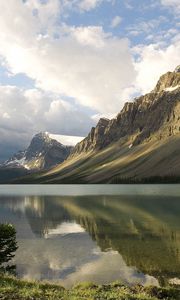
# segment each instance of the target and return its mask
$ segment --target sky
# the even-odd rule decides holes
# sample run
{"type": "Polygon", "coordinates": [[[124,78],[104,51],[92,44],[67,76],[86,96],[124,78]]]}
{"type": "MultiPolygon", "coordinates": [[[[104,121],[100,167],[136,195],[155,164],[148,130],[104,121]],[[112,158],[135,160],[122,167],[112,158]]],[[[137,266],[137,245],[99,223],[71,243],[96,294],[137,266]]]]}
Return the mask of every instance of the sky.
{"type": "Polygon", "coordinates": [[[41,131],[46,131],[56,135],[85,136],[96,123],[100,117],[112,118],[121,110],[125,102],[133,100],[137,95],[144,94],[153,89],[160,75],[168,71],[173,71],[180,62],[180,0],[9,0],[0,2],[0,124],[0,161],[6,159],[18,150],[25,149],[33,135],[41,131]]]}

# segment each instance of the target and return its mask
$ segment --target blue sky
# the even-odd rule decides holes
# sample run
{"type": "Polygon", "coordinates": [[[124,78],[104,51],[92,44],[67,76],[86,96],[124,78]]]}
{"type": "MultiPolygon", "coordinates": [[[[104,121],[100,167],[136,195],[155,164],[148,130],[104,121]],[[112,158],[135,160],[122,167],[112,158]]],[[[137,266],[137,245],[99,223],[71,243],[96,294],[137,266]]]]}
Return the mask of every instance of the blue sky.
{"type": "Polygon", "coordinates": [[[118,36],[123,38],[128,37],[133,45],[141,43],[148,43],[147,34],[162,34],[163,31],[173,28],[178,28],[177,24],[176,26],[177,21],[171,7],[169,6],[162,6],[158,0],[154,1],[148,0],[144,0],[124,1],[118,0],[113,3],[110,1],[106,1],[95,9],[85,13],[80,13],[77,11],[72,12],[70,16],[65,20],[69,25],[98,26],[103,26],[104,30],[108,32],[112,32],[113,36],[118,36]],[[114,28],[113,29],[111,25],[112,21],[116,16],[123,18],[119,25],[114,28]],[[133,34],[133,31],[139,31],[139,34],[133,34]],[[147,29],[144,25],[147,24],[147,29]]]}
{"type": "Polygon", "coordinates": [[[134,96],[149,92],[153,87],[161,74],[174,69],[179,64],[180,44],[180,0],[23,0],[0,1],[1,16],[0,21],[0,129],[1,138],[0,145],[0,157],[6,157],[5,150],[8,144],[9,153],[26,146],[33,134],[39,131],[48,131],[55,134],[85,136],[101,116],[112,118],[122,109],[125,101],[132,101],[134,96]]]}

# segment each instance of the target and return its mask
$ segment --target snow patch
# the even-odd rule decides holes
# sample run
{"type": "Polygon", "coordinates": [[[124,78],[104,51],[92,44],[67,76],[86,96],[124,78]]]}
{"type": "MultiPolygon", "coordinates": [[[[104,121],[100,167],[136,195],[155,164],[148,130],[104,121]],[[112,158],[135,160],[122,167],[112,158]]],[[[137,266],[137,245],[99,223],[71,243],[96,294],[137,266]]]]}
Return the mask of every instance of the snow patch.
{"type": "Polygon", "coordinates": [[[28,170],[30,170],[30,167],[26,164],[23,166],[28,170]]]}
{"type": "Polygon", "coordinates": [[[164,89],[164,91],[169,92],[173,91],[179,88],[180,86],[180,85],[177,85],[173,87],[172,86],[164,89]]]}
{"type": "Polygon", "coordinates": [[[131,149],[133,145],[134,144],[130,144],[128,148],[131,149]]]}
{"type": "Polygon", "coordinates": [[[6,161],[4,164],[4,165],[9,166],[14,165],[18,166],[22,166],[27,169],[29,169],[28,165],[27,164],[26,157],[22,157],[21,159],[14,159],[10,161],[6,161]]]}

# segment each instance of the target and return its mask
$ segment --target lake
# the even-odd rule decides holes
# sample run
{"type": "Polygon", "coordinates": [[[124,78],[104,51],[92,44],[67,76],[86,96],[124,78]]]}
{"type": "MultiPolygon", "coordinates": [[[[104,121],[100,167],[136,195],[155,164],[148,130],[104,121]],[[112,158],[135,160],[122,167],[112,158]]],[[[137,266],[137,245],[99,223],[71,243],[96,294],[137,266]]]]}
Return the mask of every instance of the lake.
{"type": "Polygon", "coordinates": [[[29,185],[0,185],[0,223],[9,222],[15,225],[17,232],[18,250],[14,259],[18,277],[27,279],[48,280],[60,283],[67,288],[79,282],[86,281],[92,281],[98,283],[107,283],[118,280],[126,284],[133,284],[154,285],[165,284],[173,278],[180,278],[180,185],[53,185],[49,186],[29,185]]]}

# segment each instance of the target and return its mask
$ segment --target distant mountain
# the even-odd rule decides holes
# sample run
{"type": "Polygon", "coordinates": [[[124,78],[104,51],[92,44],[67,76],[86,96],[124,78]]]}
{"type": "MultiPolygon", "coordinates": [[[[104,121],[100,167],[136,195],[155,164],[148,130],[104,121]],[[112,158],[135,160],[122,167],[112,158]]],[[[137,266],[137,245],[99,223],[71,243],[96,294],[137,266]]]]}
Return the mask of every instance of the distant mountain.
{"type": "Polygon", "coordinates": [[[53,138],[52,138],[50,134],[46,132],[40,132],[33,137],[29,146],[26,150],[18,152],[12,157],[0,165],[0,180],[4,178],[5,182],[8,178],[13,179],[11,178],[22,176],[36,171],[48,169],[61,163],[68,157],[73,148],[72,146],[67,146],[62,144],[53,138]]]}
{"type": "Polygon", "coordinates": [[[163,181],[180,180],[180,100],[180,65],[172,72],[168,72],[160,77],[155,88],[149,93],[143,96],[137,97],[134,101],[125,103],[124,107],[115,119],[110,119],[101,118],[95,127],[93,127],[87,137],[77,144],[66,161],[47,172],[43,173],[43,177],[37,175],[34,181],[52,183],[113,183],[130,182],[163,181]]]}

